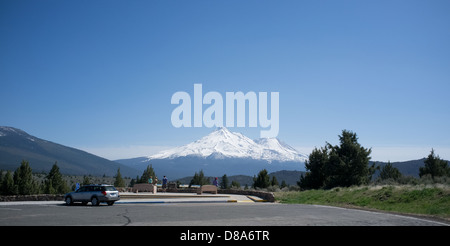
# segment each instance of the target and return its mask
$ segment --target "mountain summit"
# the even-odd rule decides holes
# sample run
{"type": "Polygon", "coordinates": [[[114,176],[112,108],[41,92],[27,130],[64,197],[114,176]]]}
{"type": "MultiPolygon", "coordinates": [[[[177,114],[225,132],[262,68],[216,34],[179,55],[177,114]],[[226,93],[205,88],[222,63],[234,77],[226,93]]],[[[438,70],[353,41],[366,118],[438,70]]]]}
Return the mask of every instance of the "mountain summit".
{"type": "Polygon", "coordinates": [[[183,146],[163,151],[148,157],[150,160],[155,159],[172,159],[180,157],[195,157],[219,159],[230,158],[241,158],[257,160],[264,160],[268,162],[276,161],[283,162],[287,161],[300,162],[304,162],[307,158],[307,156],[300,153],[290,146],[282,142],[276,138],[262,138],[253,140],[240,133],[230,132],[226,127],[219,127],[214,131],[198,140],[183,146]]]}
{"type": "Polygon", "coordinates": [[[165,175],[173,179],[194,175],[194,173],[203,170],[206,175],[214,176],[231,175],[247,175],[252,176],[257,175],[259,171],[265,169],[269,172],[274,172],[283,170],[298,171],[305,171],[304,164],[308,157],[296,151],[295,149],[275,138],[262,138],[253,140],[240,133],[232,132],[224,127],[220,127],[207,135],[195,141],[185,145],[160,152],[151,156],[134,158],[130,159],[116,160],[118,162],[139,170],[144,170],[148,165],[152,165],[156,173],[160,176],[165,175]]]}

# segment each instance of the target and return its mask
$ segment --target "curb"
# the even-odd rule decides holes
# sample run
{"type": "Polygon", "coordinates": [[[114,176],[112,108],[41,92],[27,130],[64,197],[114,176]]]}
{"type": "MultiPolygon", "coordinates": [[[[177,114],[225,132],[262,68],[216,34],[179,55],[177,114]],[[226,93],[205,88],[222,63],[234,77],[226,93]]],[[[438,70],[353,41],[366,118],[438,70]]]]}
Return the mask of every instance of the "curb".
{"type": "Polygon", "coordinates": [[[149,194],[140,194],[136,195],[126,194],[120,194],[120,198],[123,199],[173,199],[173,198],[177,199],[194,198],[198,199],[211,198],[224,198],[231,197],[228,195],[218,195],[214,196],[210,195],[169,195],[149,194]]]}
{"type": "Polygon", "coordinates": [[[249,196],[249,195],[246,197],[254,202],[269,202],[263,199],[257,198],[259,197],[249,196]]]}
{"type": "Polygon", "coordinates": [[[191,200],[192,201],[132,201],[120,200],[114,203],[117,204],[164,204],[175,203],[173,204],[180,203],[223,203],[238,202],[242,202],[244,201],[231,200],[213,201],[198,201],[200,200],[195,201],[191,200]]]}

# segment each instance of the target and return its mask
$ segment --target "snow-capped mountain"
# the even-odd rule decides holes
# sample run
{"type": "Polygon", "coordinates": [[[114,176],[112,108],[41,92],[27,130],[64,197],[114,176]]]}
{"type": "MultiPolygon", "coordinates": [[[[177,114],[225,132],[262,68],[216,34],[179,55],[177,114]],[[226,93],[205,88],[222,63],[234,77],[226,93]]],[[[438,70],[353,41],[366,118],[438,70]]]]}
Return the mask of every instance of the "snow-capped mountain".
{"type": "Polygon", "coordinates": [[[221,127],[206,136],[198,140],[183,146],[163,151],[148,157],[149,160],[158,159],[173,159],[181,157],[197,157],[218,159],[231,158],[241,158],[257,160],[264,160],[268,162],[276,161],[283,162],[289,161],[292,162],[303,162],[306,160],[307,156],[300,153],[290,146],[282,142],[276,138],[264,138],[253,140],[240,133],[230,132],[226,127],[221,127]]]}
{"type": "Polygon", "coordinates": [[[259,171],[265,169],[270,172],[285,170],[300,171],[305,171],[304,163],[307,157],[286,144],[275,138],[266,138],[253,140],[240,133],[230,132],[227,128],[221,127],[198,140],[186,145],[163,151],[151,156],[134,158],[130,159],[116,160],[118,162],[143,171],[148,165],[152,165],[157,175],[161,176],[165,175],[173,179],[194,175],[194,173],[203,170],[206,175],[214,176],[231,175],[247,175],[252,176],[257,175],[259,171]]]}

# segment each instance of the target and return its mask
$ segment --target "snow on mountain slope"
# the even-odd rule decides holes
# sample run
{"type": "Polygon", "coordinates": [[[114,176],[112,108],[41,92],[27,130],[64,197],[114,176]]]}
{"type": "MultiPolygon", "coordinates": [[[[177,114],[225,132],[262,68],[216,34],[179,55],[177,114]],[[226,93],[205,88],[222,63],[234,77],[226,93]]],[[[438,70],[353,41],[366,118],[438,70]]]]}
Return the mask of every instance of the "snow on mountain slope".
{"type": "Polygon", "coordinates": [[[286,144],[281,142],[276,138],[265,138],[253,140],[241,134],[242,133],[230,132],[226,127],[221,127],[206,136],[198,140],[183,146],[160,152],[157,154],[150,156],[149,159],[171,159],[179,157],[193,156],[206,158],[209,157],[217,159],[230,158],[248,158],[258,160],[265,160],[269,162],[274,161],[291,161],[304,162],[307,157],[286,144]]]}
{"type": "Polygon", "coordinates": [[[253,141],[258,144],[264,148],[264,155],[263,159],[272,159],[282,161],[299,161],[304,162],[307,160],[307,156],[300,153],[296,150],[290,146],[276,138],[260,138],[253,141]]]}

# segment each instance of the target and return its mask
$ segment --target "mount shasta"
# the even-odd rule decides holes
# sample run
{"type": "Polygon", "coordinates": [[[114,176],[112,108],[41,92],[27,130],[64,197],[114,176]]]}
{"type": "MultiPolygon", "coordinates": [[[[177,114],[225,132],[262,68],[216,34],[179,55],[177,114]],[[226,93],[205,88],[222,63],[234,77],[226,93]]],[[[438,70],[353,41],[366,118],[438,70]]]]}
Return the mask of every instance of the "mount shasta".
{"type": "MultiPolygon", "coordinates": [[[[151,156],[113,161],[94,155],[84,151],[42,139],[31,135],[22,130],[12,127],[0,126],[0,170],[9,170],[13,171],[19,167],[22,160],[28,160],[34,172],[49,172],[56,161],[62,174],[79,175],[115,176],[119,167],[123,177],[134,177],[141,174],[146,167],[151,164],[155,170],[156,174],[160,176],[166,175],[172,180],[189,176],[202,169],[207,176],[238,175],[244,175],[253,176],[263,169],[273,172],[284,170],[289,171],[305,171],[304,163],[308,157],[275,138],[267,138],[252,140],[242,134],[231,132],[225,128],[219,128],[202,138],[186,145],[163,151],[151,156]]],[[[392,163],[403,175],[419,177],[419,167],[423,167],[425,158],[423,159],[392,163]]],[[[291,183],[295,184],[299,177],[298,172],[287,172],[296,173],[291,183]]],[[[384,167],[384,162],[374,162],[384,167]]],[[[378,176],[379,170],[374,175],[378,176]]]]}
{"type": "Polygon", "coordinates": [[[253,176],[263,169],[265,169],[271,172],[283,170],[290,170],[305,171],[304,164],[308,157],[300,153],[290,146],[282,142],[276,138],[262,138],[253,140],[240,133],[230,132],[226,127],[220,127],[206,136],[189,144],[160,152],[151,156],[128,159],[117,160],[115,161],[142,171],[144,169],[151,164],[158,176],[166,175],[173,179],[179,178],[194,174],[196,172],[203,170],[205,174],[210,176],[235,175],[248,175],[253,176]]]}

